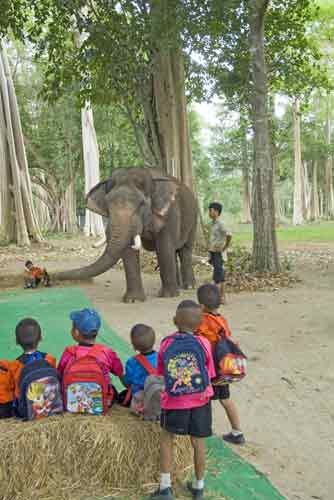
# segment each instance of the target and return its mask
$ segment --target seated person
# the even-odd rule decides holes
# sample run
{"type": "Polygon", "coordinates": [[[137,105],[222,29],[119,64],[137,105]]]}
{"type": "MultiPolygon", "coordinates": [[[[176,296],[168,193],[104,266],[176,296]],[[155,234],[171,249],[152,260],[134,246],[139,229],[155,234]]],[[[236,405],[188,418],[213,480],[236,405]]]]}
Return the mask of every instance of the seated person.
{"type": "Polygon", "coordinates": [[[45,268],[41,268],[33,265],[32,261],[28,260],[25,264],[24,280],[25,284],[24,288],[36,288],[42,282],[46,286],[50,286],[50,278],[45,268]]]}
{"type": "MultiPolygon", "coordinates": [[[[10,369],[12,373],[14,384],[14,411],[15,415],[22,418],[27,418],[28,407],[21,407],[22,402],[21,399],[26,397],[23,393],[21,397],[21,383],[24,388],[21,375],[23,369],[29,366],[31,379],[31,382],[41,382],[40,376],[41,369],[38,369],[38,365],[43,359],[49,368],[54,369],[54,375],[57,376],[56,367],[56,360],[52,355],[38,350],[38,346],[42,338],[41,328],[38,322],[31,318],[25,318],[18,323],[15,330],[16,338],[16,343],[22,348],[23,352],[16,360],[10,363],[10,369]],[[32,375],[35,369],[36,376],[32,375]]],[[[60,387],[58,387],[58,396],[60,391],[60,387]]],[[[46,385],[44,389],[49,389],[46,385]]]]}
{"type": "MultiPolygon", "coordinates": [[[[90,356],[96,359],[96,364],[102,368],[104,378],[108,393],[107,396],[107,405],[111,406],[115,399],[116,395],[116,391],[112,385],[110,379],[110,372],[120,378],[123,376],[123,366],[121,361],[115,352],[109,347],[105,345],[96,343],[97,336],[101,325],[101,320],[99,314],[93,309],[87,309],[71,312],[70,317],[72,324],[71,335],[76,345],[65,348],[58,365],[58,371],[63,379],[63,385],[67,386],[65,382],[67,368],[74,364],[74,361],[84,357],[90,356]]],[[[92,383],[93,372],[90,381],[84,380],[77,380],[82,386],[92,383]]],[[[74,405],[78,406],[78,401],[75,401],[74,405]]],[[[74,413],[81,412],[80,409],[74,413]]],[[[88,410],[88,413],[95,413],[88,410]]],[[[67,411],[72,411],[67,407],[67,411]]]]}
{"type": "MultiPolygon", "coordinates": [[[[132,329],[130,333],[131,341],[134,349],[142,355],[153,369],[156,369],[157,365],[157,352],[153,349],[155,341],[155,332],[151,327],[144,324],[136,324],[132,329]]],[[[131,395],[134,396],[139,391],[144,389],[145,381],[149,374],[143,365],[137,357],[136,355],[127,360],[125,367],[125,374],[122,378],[123,384],[131,389],[131,395]]]]}
{"type": "Polygon", "coordinates": [[[4,360],[0,360],[0,418],[9,418],[13,416],[14,385],[14,381],[10,367],[10,363],[4,360]]]}

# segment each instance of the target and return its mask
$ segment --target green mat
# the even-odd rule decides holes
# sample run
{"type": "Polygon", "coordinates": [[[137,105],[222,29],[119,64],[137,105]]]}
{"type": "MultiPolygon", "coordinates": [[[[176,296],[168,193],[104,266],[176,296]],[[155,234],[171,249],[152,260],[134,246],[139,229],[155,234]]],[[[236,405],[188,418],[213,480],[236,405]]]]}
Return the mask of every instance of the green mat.
{"type": "MultiPolygon", "coordinates": [[[[21,353],[20,349],[15,345],[15,327],[18,321],[25,317],[31,317],[39,321],[43,332],[43,340],[40,345],[40,349],[51,353],[59,359],[65,347],[73,343],[70,333],[71,325],[69,318],[70,311],[93,306],[79,288],[60,288],[58,289],[29,290],[22,292],[13,292],[0,295],[0,315],[1,319],[0,334],[0,358],[13,359],[21,353]]],[[[268,479],[240,457],[224,444],[221,439],[213,437],[207,440],[208,454],[208,473],[206,479],[206,485],[210,493],[210,499],[217,500],[224,498],[228,500],[284,500],[283,496],[272,486],[268,479]]],[[[109,328],[104,321],[99,334],[99,341],[112,347],[124,362],[132,353],[130,345],[109,328]]],[[[116,386],[122,388],[115,379],[116,386]]]]}

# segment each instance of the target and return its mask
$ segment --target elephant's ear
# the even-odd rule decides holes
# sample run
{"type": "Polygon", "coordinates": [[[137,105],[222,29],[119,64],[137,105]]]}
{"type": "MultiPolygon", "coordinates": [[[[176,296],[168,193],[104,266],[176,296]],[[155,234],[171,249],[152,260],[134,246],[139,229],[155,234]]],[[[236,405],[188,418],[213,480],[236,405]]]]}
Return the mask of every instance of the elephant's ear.
{"type": "Polygon", "coordinates": [[[107,194],[112,190],[112,184],[111,179],[101,182],[91,189],[86,196],[86,200],[87,208],[92,211],[106,217],[108,216],[108,207],[106,198],[107,194]]]}
{"type": "Polygon", "coordinates": [[[170,208],[175,201],[179,189],[179,185],[178,181],[167,177],[160,177],[158,178],[153,178],[153,182],[151,200],[151,204],[153,216],[153,225],[155,230],[158,231],[162,228],[165,223],[170,208]]]}

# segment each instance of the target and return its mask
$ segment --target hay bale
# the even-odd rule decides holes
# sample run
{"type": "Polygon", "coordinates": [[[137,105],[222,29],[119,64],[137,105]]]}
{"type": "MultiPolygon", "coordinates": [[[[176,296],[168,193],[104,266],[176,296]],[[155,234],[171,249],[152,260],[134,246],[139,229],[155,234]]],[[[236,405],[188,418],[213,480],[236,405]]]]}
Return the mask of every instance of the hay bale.
{"type": "MultiPolygon", "coordinates": [[[[157,423],[145,422],[131,415],[126,409],[115,407],[107,417],[89,417],[68,414],[34,422],[21,422],[13,420],[0,420],[0,500],[50,500],[54,499],[63,500],[111,495],[117,493],[123,498],[131,498],[131,488],[136,491],[135,498],[140,499],[140,492],[152,488],[154,483],[158,481],[159,465],[159,447],[160,427],[157,423]]],[[[192,453],[189,438],[181,437],[175,440],[175,478],[184,477],[185,471],[192,464],[192,453]]]]}

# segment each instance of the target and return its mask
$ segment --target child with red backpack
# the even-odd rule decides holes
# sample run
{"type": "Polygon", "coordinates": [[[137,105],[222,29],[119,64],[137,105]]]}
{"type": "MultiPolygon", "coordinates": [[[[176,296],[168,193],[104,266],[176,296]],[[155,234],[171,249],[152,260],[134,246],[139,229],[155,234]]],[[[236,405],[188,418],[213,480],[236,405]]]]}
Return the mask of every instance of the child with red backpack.
{"type": "Polygon", "coordinates": [[[87,309],[71,312],[70,317],[72,324],[71,334],[77,345],[68,347],[64,350],[58,366],[58,371],[62,378],[62,388],[65,410],[74,413],[81,413],[95,415],[105,415],[116,398],[116,391],[110,381],[110,372],[120,378],[123,374],[123,365],[116,353],[110,348],[102,344],[97,344],[96,340],[101,324],[100,316],[94,309],[87,309]]]}
{"type": "MultiPolygon", "coordinates": [[[[206,338],[210,343],[214,354],[218,344],[222,338],[230,340],[231,336],[231,331],[225,318],[219,314],[218,310],[221,303],[221,296],[220,291],[216,285],[210,284],[205,284],[198,288],[197,292],[198,302],[202,306],[203,314],[202,321],[195,332],[202,337],[206,338]]],[[[231,443],[241,445],[245,443],[245,439],[241,428],[240,421],[237,409],[234,403],[230,398],[230,391],[229,384],[217,385],[213,382],[213,387],[214,391],[213,400],[218,400],[225,410],[232,429],[230,433],[223,435],[224,440],[231,443]]],[[[239,351],[238,347],[234,343],[236,351],[239,351]]],[[[245,357],[240,350],[241,357],[245,357]]]]}
{"type": "Polygon", "coordinates": [[[209,342],[203,337],[192,335],[201,323],[202,313],[200,306],[191,300],[184,300],[178,306],[174,320],[178,331],[162,340],[158,356],[158,374],[164,377],[165,387],[161,399],[161,425],[162,429],[160,441],[160,485],[158,490],[151,495],[151,500],[175,500],[171,486],[171,477],[174,435],[189,435],[194,451],[195,480],[187,486],[193,498],[198,500],[204,498],[205,448],[205,438],[212,435],[212,426],[211,399],[213,392],[210,380],[216,376],[209,342]]]}
{"type": "Polygon", "coordinates": [[[128,359],[125,366],[125,374],[121,381],[128,389],[126,397],[126,404],[131,407],[132,412],[142,417],[146,420],[158,420],[160,417],[160,398],[163,387],[163,382],[162,378],[157,376],[157,359],[158,353],[153,349],[155,341],[155,332],[151,327],[144,324],[136,324],[131,330],[130,335],[132,344],[135,350],[140,353],[128,359]]]}

